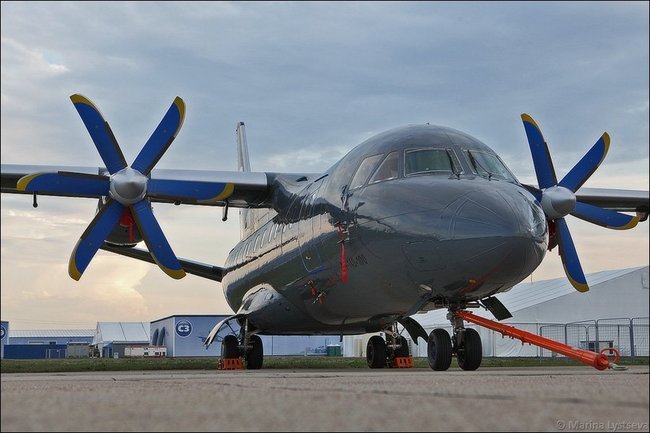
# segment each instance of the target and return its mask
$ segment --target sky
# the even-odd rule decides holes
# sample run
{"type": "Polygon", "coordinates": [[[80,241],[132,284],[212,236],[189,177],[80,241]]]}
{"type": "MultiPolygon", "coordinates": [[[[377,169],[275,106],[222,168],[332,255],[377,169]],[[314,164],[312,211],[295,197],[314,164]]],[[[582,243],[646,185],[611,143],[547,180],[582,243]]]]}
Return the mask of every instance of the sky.
{"type": "MultiPolygon", "coordinates": [[[[287,2],[137,2],[1,2],[1,163],[6,164],[34,164],[102,166],[101,160],[68,96],[78,92],[93,100],[111,126],[128,162],[132,162],[176,96],[181,96],[187,105],[184,125],[174,143],[159,162],[157,168],[236,170],[235,123],[245,121],[253,171],[323,172],[361,141],[393,127],[427,122],[462,130],[492,147],[522,182],[537,183],[520,114],[526,112],[538,122],[547,140],[558,177],[562,178],[606,130],[613,140],[607,159],[584,186],[648,190],[649,96],[649,8],[647,2],[287,2]]],[[[33,209],[30,196],[4,194],[1,198],[1,316],[15,329],[94,328],[97,321],[149,321],[176,314],[230,314],[220,284],[191,275],[174,281],[153,265],[99,251],[78,283],[67,276],[68,257],[96,210],[95,199],[39,197],[39,207],[33,209]]],[[[155,204],[155,214],[177,256],[221,266],[240,236],[237,212],[231,212],[228,222],[221,222],[221,209],[155,204]]],[[[648,222],[626,232],[603,229],[569,216],[568,221],[585,273],[648,265],[648,222]]],[[[564,275],[560,259],[554,249],[530,278],[535,281],[564,275]]]]}

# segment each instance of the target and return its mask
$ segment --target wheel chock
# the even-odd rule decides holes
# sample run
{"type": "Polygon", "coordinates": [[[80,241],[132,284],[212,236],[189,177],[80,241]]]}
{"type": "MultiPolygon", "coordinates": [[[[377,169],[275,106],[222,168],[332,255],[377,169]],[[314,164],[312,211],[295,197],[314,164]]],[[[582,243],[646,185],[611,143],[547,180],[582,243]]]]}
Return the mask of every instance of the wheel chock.
{"type": "Polygon", "coordinates": [[[241,360],[241,358],[225,358],[219,360],[217,369],[222,370],[233,370],[244,369],[243,364],[241,360]]]}
{"type": "Polygon", "coordinates": [[[413,357],[395,357],[392,362],[390,366],[392,368],[414,368],[413,357]]]}

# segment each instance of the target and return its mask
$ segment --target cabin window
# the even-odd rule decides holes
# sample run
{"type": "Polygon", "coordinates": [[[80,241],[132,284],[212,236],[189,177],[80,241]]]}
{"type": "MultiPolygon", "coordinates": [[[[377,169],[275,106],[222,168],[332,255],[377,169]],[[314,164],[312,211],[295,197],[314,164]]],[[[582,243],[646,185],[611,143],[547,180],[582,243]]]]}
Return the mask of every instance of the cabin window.
{"type": "Polygon", "coordinates": [[[405,153],[405,176],[429,173],[442,172],[450,172],[458,173],[460,171],[453,161],[451,154],[445,149],[419,149],[415,150],[407,150],[405,153]],[[452,163],[454,166],[452,170],[452,163]]]}
{"type": "Polygon", "coordinates": [[[349,189],[352,190],[360,187],[364,185],[366,181],[375,168],[382,156],[381,154],[368,157],[363,160],[356,172],[350,183],[349,189]]]}
{"type": "Polygon", "coordinates": [[[518,183],[517,182],[514,176],[507,168],[503,162],[499,159],[497,155],[489,153],[472,150],[467,150],[467,155],[470,162],[470,165],[475,173],[485,177],[499,179],[514,183],[518,183]]]}
{"type": "Polygon", "coordinates": [[[375,183],[382,181],[394,179],[399,176],[399,156],[398,152],[392,152],[387,156],[377,169],[372,177],[369,182],[370,184],[375,183]]]}

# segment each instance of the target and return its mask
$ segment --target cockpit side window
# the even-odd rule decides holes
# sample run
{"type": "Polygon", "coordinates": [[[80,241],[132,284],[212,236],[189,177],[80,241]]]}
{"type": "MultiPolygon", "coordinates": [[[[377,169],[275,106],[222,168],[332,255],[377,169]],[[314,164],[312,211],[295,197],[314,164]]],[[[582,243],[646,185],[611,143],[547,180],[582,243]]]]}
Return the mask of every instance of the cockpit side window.
{"type": "Polygon", "coordinates": [[[453,159],[448,150],[442,149],[428,148],[430,149],[421,149],[407,150],[405,153],[405,174],[406,176],[419,174],[441,172],[457,173],[461,170],[455,165],[454,157],[453,159]],[[452,163],[455,166],[452,168],[452,163]]]}
{"type": "Polygon", "coordinates": [[[360,165],[350,183],[349,189],[352,190],[360,187],[364,185],[366,181],[375,168],[379,161],[384,155],[380,154],[365,158],[360,165]]]}
{"type": "Polygon", "coordinates": [[[394,179],[399,176],[399,152],[393,152],[388,155],[380,165],[370,180],[368,184],[376,183],[382,181],[394,179]]]}
{"type": "Polygon", "coordinates": [[[514,183],[518,183],[515,177],[508,169],[498,156],[490,153],[473,150],[466,150],[470,165],[475,173],[486,177],[499,179],[514,183]]]}

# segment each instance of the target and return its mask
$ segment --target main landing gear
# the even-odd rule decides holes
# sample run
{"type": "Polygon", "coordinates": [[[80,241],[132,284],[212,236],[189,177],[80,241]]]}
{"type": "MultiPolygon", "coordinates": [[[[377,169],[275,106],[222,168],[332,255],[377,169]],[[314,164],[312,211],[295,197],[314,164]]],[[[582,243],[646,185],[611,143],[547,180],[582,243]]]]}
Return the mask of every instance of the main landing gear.
{"type": "Polygon", "coordinates": [[[430,367],[434,370],[439,371],[443,371],[448,369],[451,363],[452,355],[456,355],[458,363],[461,369],[470,371],[475,370],[480,366],[482,359],[482,345],[480,336],[476,330],[464,327],[463,319],[450,309],[448,316],[453,326],[453,335],[451,338],[446,330],[439,328],[435,329],[429,334],[428,341],[427,354],[430,367]]]}
{"type": "Polygon", "coordinates": [[[408,358],[410,355],[407,339],[398,333],[397,327],[397,323],[393,323],[391,327],[383,330],[386,335],[386,340],[380,336],[372,336],[368,342],[366,352],[367,363],[370,368],[383,368],[392,365],[395,358],[408,358]]]}
{"type": "Polygon", "coordinates": [[[244,358],[244,362],[246,369],[261,369],[263,364],[263,344],[261,339],[258,335],[248,332],[248,320],[239,332],[239,337],[231,334],[226,336],[222,341],[221,354],[222,360],[244,358]]]}

